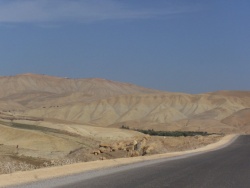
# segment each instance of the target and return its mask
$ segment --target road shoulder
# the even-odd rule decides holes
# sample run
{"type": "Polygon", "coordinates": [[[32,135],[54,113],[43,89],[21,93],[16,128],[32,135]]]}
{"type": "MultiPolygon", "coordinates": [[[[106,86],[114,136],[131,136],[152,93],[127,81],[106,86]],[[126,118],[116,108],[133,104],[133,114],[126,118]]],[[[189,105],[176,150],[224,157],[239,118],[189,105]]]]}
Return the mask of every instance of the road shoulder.
{"type": "Polygon", "coordinates": [[[130,164],[138,162],[153,160],[167,158],[177,157],[187,155],[192,155],[206,152],[219,149],[228,145],[237,139],[239,135],[234,134],[232,135],[228,135],[224,137],[219,141],[215,143],[207,145],[207,146],[193,150],[184,151],[180,152],[175,152],[148,156],[144,156],[129,158],[125,158],[113,159],[102,161],[95,161],[68,165],[56,167],[46,168],[23,172],[17,172],[12,174],[8,174],[0,175],[0,187],[6,187],[6,186],[22,184],[32,182],[59,177],[80,173],[89,171],[94,170],[98,170],[118,166],[130,164]]]}

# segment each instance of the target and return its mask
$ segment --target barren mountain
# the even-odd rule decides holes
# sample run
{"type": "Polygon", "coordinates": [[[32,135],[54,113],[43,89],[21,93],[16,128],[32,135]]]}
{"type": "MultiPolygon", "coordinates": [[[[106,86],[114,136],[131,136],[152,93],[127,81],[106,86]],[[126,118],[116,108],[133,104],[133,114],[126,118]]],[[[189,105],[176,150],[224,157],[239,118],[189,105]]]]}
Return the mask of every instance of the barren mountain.
{"type": "Polygon", "coordinates": [[[11,164],[15,170],[26,170],[19,168],[25,166],[30,169],[63,164],[79,161],[87,161],[107,158],[130,157],[134,156],[192,149],[203,146],[221,139],[221,134],[207,136],[179,137],[148,137],[137,131],[121,129],[122,126],[138,129],[151,129],[164,131],[200,131],[214,133],[250,133],[250,125],[249,121],[250,111],[250,91],[222,91],[193,95],[182,93],[173,93],[144,88],[131,84],[116,82],[103,79],[77,79],[61,78],[44,75],[25,74],[0,78],[0,173],[10,173],[5,164],[11,164]]]}
{"type": "MultiPolygon", "coordinates": [[[[63,101],[62,103],[68,102],[68,99],[73,102],[77,102],[78,100],[85,101],[86,99],[90,101],[96,99],[101,98],[105,98],[118,95],[125,94],[148,93],[152,93],[157,92],[151,89],[148,89],[134,85],[125,83],[115,82],[108,80],[95,78],[89,79],[74,79],[54,77],[45,75],[25,74],[21,75],[4,77],[0,77],[0,84],[1,88],[3,88],[0,92],[0,98],[3,100],[13,100],[24,106],[29,106],[29,101],[36,101],[45,100],[40,102],[46,102],[49,100],[57,100],[58,103],[62,102],[57,98],[61,98],[63,101]]],[[[30,107],[32,107],[31,103],[30,107]]]]}
{"type": "Polygon", "coordinates": [[[237,122],[247,121],[248,115],[239,116],[245,109],[250,108],[250,91],[221,91],[209,93],[193,95],[181,93],[174,93],[159,91],[148,89],[131,84],[116,82],[103,79],[74,79],[53,77],[45,75],[24,74],[15,76],[5,77],[0,77],[0,85],[2,89],[0,92],[0,108],[2,111],[2,116],[11,116],[17,118],[39,118],[48,121],[61,121],[84,125],[104,127],[119,127],[123,125],[136,128],[152,128],[156,130],[184,130],[218,132],[234,132],[249,131],[248,123],[242,124],[238,126],[237,122]],[[233,122],[229,120],[227,120],[233,117],[233,122]]]}

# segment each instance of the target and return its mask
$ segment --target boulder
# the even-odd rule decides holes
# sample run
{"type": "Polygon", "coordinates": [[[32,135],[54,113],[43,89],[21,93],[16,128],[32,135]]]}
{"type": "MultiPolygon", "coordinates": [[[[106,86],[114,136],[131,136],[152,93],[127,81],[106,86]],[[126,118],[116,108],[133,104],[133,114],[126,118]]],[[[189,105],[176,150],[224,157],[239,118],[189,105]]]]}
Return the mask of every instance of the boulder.
{"type": "Polygon", "coordinates": [[[153,152],[154,148],[153,146],[147,146],[143,148],[143,154],[142,155],[150,154],[152,150],[153,152]]]}
{"type": "Polygon", "coordinates": [[[111,145],[107,143],[103,143],[99,144],[99,147],[103,147],[106,148],[111,147],[111,145]]]}
{"type": "Polygon", "coordinates": [[[126,149],[128,151],[133,151],[134,150],[134,146],[132,144],[131,146],[127,146],[126,149]]]}
{"type": "Polygon", "coordinates": [[[101,157],[98,159],[102,160],[106,160],[106,158],[105,157],[101,157]]]}
{"type": "Polygon", "coordinates": [[[100,147],[99,150],[101,153],[107,152],[108,151],[109,153],[110,150],[104,147],[100,147]]]}
{"type": "Polygon", "coordinates": [[[140,151],[144,150],[143,149],[146,145],[146,141],[144,138],[143,140],[136,144],[135,146],[135,150],[140,152],[140,151]]]}
{"type": "Polygon", "coordinates": [[[134,147],[137,143],[138,143],[135,139],[133,142],[134,147]]]}
{"type": "Polygon", "coordinates": [[[118,145],[119,144],[116,143],[112,144],[112,146],[110,148],[111,153],[113,151],[117,151],[118,149],[118,145]]]}
{"type": "Polygon", "coordinates": [[[140,153],[137,151],[129,151],[128,153],[129,157],[135,157],[140,156],[140,153]]]}
{"type": "Polygon", "coordinates": [[[126,150],[126,144],[123,142],[119,142],[118,145],[118,149],[121,150],[126,150]]]}
{"type": "Polygon", "coordinates": [[[99,155],[101,153],[100,150],[94,150],[92,153],[92,154],[97,155],[99,155]]]}
{"type": "Polygon", "coordinates": [[[112,145],[111,151],[117,151],[118,149],[117,145],[116,148],[114,145],[113,147],[112,145]]]}

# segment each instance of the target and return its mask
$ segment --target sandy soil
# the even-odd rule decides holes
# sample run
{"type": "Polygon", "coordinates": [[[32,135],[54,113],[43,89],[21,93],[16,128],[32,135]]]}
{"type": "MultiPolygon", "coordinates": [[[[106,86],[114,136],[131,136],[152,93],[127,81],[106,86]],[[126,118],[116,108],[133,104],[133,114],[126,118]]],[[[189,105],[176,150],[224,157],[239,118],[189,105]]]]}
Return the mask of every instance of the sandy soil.
{"type": "Polygon", "coordinates": [[[129,158],[112,159],[103,161],[97,161],[67,165],[58,167],[46,168],[30,171],[22,172],[18,172],[11,174],[0,175],[1,187],[18,184],[41,180],[46,179],[73,174],[86,171],[100,169],[117,166],[118,165],[124,165],[128,164],[147,160],[151,160],[169,157],[174,157],[187,154],[191,154],[200,152],[204,152],[220,148],[228,144],[238,137],[236,135],[227,135],[217,142],[212,144],[210,144],[204,147],[192,150],[177,152],[173,152],[164,154],[160,154],[148,156],[144,156],[129,158]]]}

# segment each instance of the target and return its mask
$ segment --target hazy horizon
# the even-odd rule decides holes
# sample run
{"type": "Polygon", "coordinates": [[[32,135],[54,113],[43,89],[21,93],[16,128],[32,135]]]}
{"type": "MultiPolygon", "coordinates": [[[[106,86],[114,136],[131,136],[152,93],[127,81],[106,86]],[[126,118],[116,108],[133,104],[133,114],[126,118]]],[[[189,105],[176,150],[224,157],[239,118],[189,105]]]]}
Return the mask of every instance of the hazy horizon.
{"type": "Polygon", "coordinates": [[[126,82],[149,88],[173,92],[200,93],[222,90],[243,90],[248,91],[250,87],[250,65],[249,61],[250,57],[249,51],[250,47],[250,2],[245,0],[239,2],[222,0],[202,1],[192,0],[188,1],[160,0],[156,2],[152,0],[125,1],[115,0],[85,0],[81,1],[75,0],[34,1],[26,0],[21,2],[16,0],[9,1],[0,0],[0,59],[1,63],[0,76],[7,76],[26,73],[43,74],[54,76],[77,78],[102,78],[122,82],[126,82]]]}

